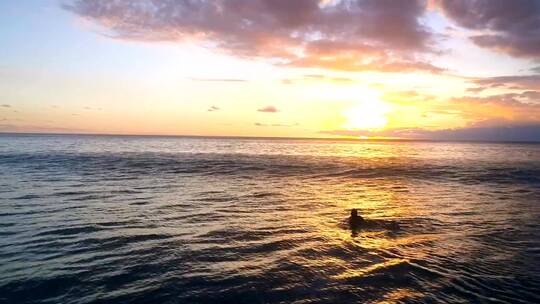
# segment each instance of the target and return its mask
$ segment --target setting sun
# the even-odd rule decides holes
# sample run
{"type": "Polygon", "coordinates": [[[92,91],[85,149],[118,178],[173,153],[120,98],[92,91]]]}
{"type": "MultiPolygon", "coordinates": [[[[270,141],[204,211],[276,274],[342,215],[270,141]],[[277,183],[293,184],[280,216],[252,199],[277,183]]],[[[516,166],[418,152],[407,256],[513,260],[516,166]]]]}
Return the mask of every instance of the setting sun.
{"type": "Polygon", "coordinates": [[[343,115],[346,119],[346,123],[342,126],[349,130],[375,130],[384,128],[388,124],[388,119],[386,116],[390,111],[390,105],[384,102],[380,98],[381,93],[374,91],[367,91],[364,95],[360,104],[345,111],[343,115]]]}

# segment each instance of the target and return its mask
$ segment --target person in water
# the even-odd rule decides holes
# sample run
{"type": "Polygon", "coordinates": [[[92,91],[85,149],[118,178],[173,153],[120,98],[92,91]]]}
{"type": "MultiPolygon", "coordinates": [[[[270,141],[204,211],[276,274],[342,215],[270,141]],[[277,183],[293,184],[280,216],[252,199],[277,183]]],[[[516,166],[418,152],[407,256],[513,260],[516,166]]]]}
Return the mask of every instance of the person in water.
{"type": "Polygon", "coordinates": [[[358,212],[356,208],[351,209],[351,214],[349,218],[349,224],[351,229],[354,230],[366,228],[380,228],[392,230],[396,230],[400,229],[399,224],[394,221],[389,221],[389,222],[381,220],[365,220],[360,214],[359,216],[358,212]]]}
{"type": "Polygon", "coordinates": [[[349,220],[350,227],[354,229],[356,228],[360,228],[362,225],[366,223],[362,216],[358,215],[358,213],[357,209],[353,208],[352,210],[351,208],[351,214],[349,220]]]}

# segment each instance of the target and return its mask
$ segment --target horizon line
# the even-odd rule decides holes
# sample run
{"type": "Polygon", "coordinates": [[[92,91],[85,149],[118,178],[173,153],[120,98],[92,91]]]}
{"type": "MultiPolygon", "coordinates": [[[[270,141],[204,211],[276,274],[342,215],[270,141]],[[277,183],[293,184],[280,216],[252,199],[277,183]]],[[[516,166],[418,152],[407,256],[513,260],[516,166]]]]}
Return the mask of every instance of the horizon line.
{"type": "Polygon", "coordinates": [[[499,141],[493,140],[459,140],[445,139],[399,138],[369,137],[365,138],[355,137],[309,137],[265,136],[253,136],[231,135],[210,135],[176,134],[132,134],[110,133],[80,133],[74,132],[70,133],[52,132],[10,132],[0,131],[0,136],[8,135],[45,136],[81,136],[126,137],[155,137],[188,138],[244,139],[283,140],[334,140],[339,141],[362,142],[370,141],[375,142],[422,142],[443,143],[447,142],[460,143],[477,143],[524,144],[540,144],[540,141],[521,141],[503,140],[499,141]]]}

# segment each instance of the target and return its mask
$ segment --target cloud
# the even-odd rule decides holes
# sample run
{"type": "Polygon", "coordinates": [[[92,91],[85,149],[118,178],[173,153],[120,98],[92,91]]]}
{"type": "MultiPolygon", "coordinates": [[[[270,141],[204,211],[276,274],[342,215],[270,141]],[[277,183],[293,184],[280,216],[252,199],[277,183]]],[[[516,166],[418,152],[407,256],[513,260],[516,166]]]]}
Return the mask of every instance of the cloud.
{"type": "Polygon", "coordinates": [[[423,56],[434,51],[435,35],[420,21],[426,10],[426,0],[293,0],[188,0],[178,1],[160,0],[69,0],[62,6],[67,10],[102,26],[108,31],[106,35],[116,38],[140,41],[153,41],[196,42],[207,47],[236,56],[250,58],[262,58],[279,65],[324,68],[328,69],[353,71],[374,70],[388,72],[421,70],[431,72],[439,72],[443,70],[428,63],[423,56]]]}
{"type": "Polygon", "coordinates": [[[7,104],[3,104],[1,105],[0,106],[6,108],[11,108],[11,105],[7,104]]]}
{"type": "Polygon", "coordinates": [[[372,132],[368,131],[335,130],[331,131],[322,131],[319,133],[331,135],[355,137],[365,136],[372,137],[387,137],[411,139],[436,140],[469,141],[487,141],[532,142],[540,142],[540,124],[532,124],[530,125],[516,125],[488,127],[473,127],[453,129],[437,130],[429,130],[418,128],[406,128],[372,132]]]}
{"type": "Polygon", "coordinates": [[[466,91],[472,93],[477,94],[487,89],[486,87],[470,87],[472,88],[467,88],[466,91]]]}
{"type": "Polygon", "coordinates": [[[204,82],[247,82],[247,80],[243,79],[225,78],[188,78],[193,81],[204,82]]]}
{"type": "MultiPolygon", "coordinates": [[[[88,106],[83,107],[84,110],[89,111],[99,111],[104,110],[100,107],[95,108],[88,106]]],[[[53,106],[53,108],[58,108],[55,106],[53,106]]]]}
{"type": "Polygon", "coordinates": [[[52,127],[33,125],[4,124],[0,124],[0,132],[5,132],[10,133],[8,132],[19,133],[92,133],[91,131],[84,129],[78,129],[59,127],[52,127]]]}
{"type": "Polygon", "coordinates": [[[482,47],[493,49],[518,57],[540,58],[540,2],[536,0],[514,0],[510,1],[474,0],[436,0],[446,16],[454,21],[460,26],[469,29],[477,31],[471,38],[473,42],[482,47]]]}
{"type": "Polygon", "coordinates": [[[439,113],[445,110],[448,114],[452,114],[457,118],[461,119],[469,127],[487,126],[492,127],[513,125],[520,124],[540,124],[540,91],[532,91],[522,91],[518,93],[511,93],[497,94],[482,96],[464,96],[451,98],[439,106],[433,105],[430,112],[439,113]]]}
{"type": "Polygon", "coordinates": [[[465,102],[469,103],[478,104],[489,105],[487,104],[506,106],[510,107],[525,106],[537,107],[540,111],[540,91],[524,91],[520,93],[510,93],[491,95],[479,97],[475,96],[465,96],[451,99],[454,102],[465,102]]]}
{"type": "Polygon", "coordinates": [[[322,80],[327,81],[349,83],[354,82],[354,80],[350,78],[346,77],[330,77],[325,75],[319,74],[308,74],[303,76],[303,78],[306,80],[315,80],[317,81],[322,80]]]}
{"type": "Polygon", "coordinates": [[[292,124],[268,124],[257,122],[255,122],[254,125],[260,127],[292,127],[299,126],[299,124],[298,123],[292,124]]]}
{"type": "Polygon", "coordinates": [[[206,111],[211,112],[212,112],[220,110],[220,108],[216,106],[212,106],[206,111]]]}
{"type": "Polygon", "coordinates": [[[260,108],[256,111],[260,112],[271,113],[276,113],[280,111],[275,107],[273,106],[265,106],[267,107],[260,108]]]}
{"type": "Polygon", "coordinates": [[[304,75],[300,78],[292,79],[285,78],[287,79],[281,79],[281,83],[283,84],[287,84],[287,85],[296,83],[304,81],[322,81],[327,82],[325,83],[331,82],[339,84],[348,84],[357,82],[354,79],[346,77],[333,77],[320,74],[306,74],[308,75],[304,75]]]}
{"type": "Polygon", "coordinates": [[[350,78],[344,77],[333,77],[329,79],[334,82],[350,83],[355,81],[354,80],[350,78]]]}
{"type": "Polygon", "coordinates": [[[293,84],[294,81],[291,79],[283,79],[282,78],[281,83],[287,85],[293,84]]]}
{"type": "Polygon", "coordinates": [[[490,88],[502,88],[521,89],[536,90],[540,90],[540,75],[522,75],[518,76],[503,76],[482,78],[478,78],[470,80],[470,82],[480,87],[485,89],[490,88]]]}
{"type": "Polygon", "coordinates": [[[346,56],[324,57],[312,56],[308,56],[296,59],[291,61],[286,64],[287,66],[311,68],[320,68],[351,72],[365,72],[369,71],[380,72],[419,72],[442,73],[447,70],[427,62],[414,60],[405,60],[393,59],[389,57],[380,55],[369,60],[359,60],[360,54],[354,54],[346,56]]]}

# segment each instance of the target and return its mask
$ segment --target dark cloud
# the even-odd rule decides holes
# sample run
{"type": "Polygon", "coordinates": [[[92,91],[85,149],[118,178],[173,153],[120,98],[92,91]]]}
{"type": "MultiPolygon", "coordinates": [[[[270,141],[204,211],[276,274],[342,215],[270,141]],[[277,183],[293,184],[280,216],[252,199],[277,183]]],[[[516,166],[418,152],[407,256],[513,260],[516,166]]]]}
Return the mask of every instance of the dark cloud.
{"type": "Polygon", "coordinates": [[[540,90],[540,75],[523,75],[521,76],[502,76],[496,77],[478,78],[470,80],[470,82],[476,85],[480,88],[486,89],[489,88],[500,88],[517,89],[536,90],[540,90]]]}
{"type": "Polygon", "coordinates": [[[485,90],[487,88],[485,87],[470,87],[472,88],[467,88],[466,91],[472,93],[476,94],[481,92],[485,90]]]}
{"type": "Polygon", "coordinates": [[[260,108],[256,111],[260,112],[271,113],[276,113],[280,111],[275,107],[273,106],[265,106],[267,107],[260,108]]]}
{"type": "Polygon", "coordinates": [[[196,41],[205,46],[238,56],[252,58],[263,58],[280,65],[323,68],[341,70],[378,70],[387,72],[419,70],[438,73],[442,70],[421,59],[422,55],[433,50],[434,35],[419,21],[426,9],[426,0],[340,0],[334,1],[312,0],[182,0],[178,1],[166,0],[71,0],[62,5],[66,9],[103,26],[109,31],[108,35],[116,38],[143,41],[196,41]]]}
{"type": "Polygon", "coordinates": [[[534,67],[530,69],[530,71],[536,73],[536,74],[540,74],[540,66],[536,66],[538,67],[534,67]]]}
{"type": "Polygon", "coordinates": [[[521,93],[520,92],[519,96],[526,98],[539,104],[540,104],[540,91],[525,91],[521,93]]]}
{"type": "Polygon", "coordinates": [[[345,130],[323,131],[320,133],[330,135],[358,137],[362,136],[375,137],[387,137],[411,139],[438,140],[467,141],[499,141],[532,142],[540,142],[540,124],[532,124],[530,125],[516,125],[504,126],[482,127],[472,127],[455,129],[435,130],[428,130],[419,128],[397,129],[381,131],[353,131],[345,130]]]}
{"type": "Polygon", "coordinates": [[[220,110],[220,108],[216,106],[212,106],[206,111],[211,112],[212,112],[220,110]]]}
{"type": "Polygon", "coordinates": [[[7,104],[2,104],[1,107],[7,108],[11,108],[11,105],[7,104]]]}
{"type": "Polygon", "coordinates": [[[534,0],[437,0],[441,8],[445,15],[464,28],[481,31],[482,33],[471,37],[472,41],[480,46],[493,49],[519,57],[540,58],[540,1],[534,0]]]}

